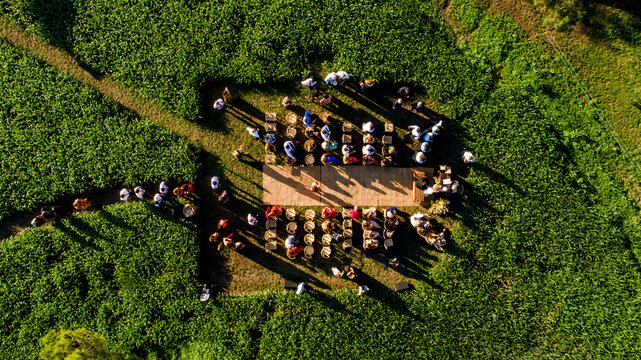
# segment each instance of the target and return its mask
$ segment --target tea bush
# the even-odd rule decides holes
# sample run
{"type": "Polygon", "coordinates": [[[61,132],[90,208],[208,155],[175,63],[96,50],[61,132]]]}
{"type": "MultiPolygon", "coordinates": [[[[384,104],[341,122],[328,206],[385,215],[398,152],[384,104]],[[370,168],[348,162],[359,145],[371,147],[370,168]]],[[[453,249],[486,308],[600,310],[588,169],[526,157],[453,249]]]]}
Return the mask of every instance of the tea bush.
{"type": "Polygon", "coordinates": [[[197,152],[183,139],[136,116],[89,88],[78,84],[72,79],[16,50],[4,42],[0,42],[0,76],[3,85],[0,89],[0,213],[0,219],[15,211],[32,209],[40,204],[95,189],[101,189],[123,185],[132,186],[136,184],[164,179],[194,179],[198,168],[195,159],[197,152]]]}

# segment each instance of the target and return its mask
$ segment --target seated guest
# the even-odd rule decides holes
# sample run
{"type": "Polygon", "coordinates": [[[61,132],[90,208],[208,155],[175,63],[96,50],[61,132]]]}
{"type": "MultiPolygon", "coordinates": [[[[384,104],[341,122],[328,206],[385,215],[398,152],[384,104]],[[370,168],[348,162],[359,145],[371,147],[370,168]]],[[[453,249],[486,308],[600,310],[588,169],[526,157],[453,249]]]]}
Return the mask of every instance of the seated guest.
{"type": "Polygon", "coordinates": [[[358,158],[355,157],[350,155],[344,155],[343,158],[343,164],[347,165],[352,164],[359,162],[358,158]]]}
{"type": "Polygon", "coordinates": [[[390,146],[383,147],[382,152],[384,156],[396,156],[397,152],[394,146],[392,145],[388,145],[390,146]]]}
{"type": "Polygon", "coordinates": [[[314,151],[317,145],[315,140],[311,139],[310,139],[305,142],[303,147],[305,150],[305,151],[310,153],[314,151]]]}
{"type": "Polygon", "coordinates": [[[466,163],[473,163],[475,162],[475,158],[472,153],[469,152],[465,152],[463,156],[463,162],[466,163]]]}
{"type": "Polygon", "coordinates": [[[322,211],[322,218],[325,219],[335,218],[338,214],[337,210],[334,208],[325,207],[322,211]]]}
{"type": "Polygon", "coordinates": [[[77,210],[86,210],[89,206],[90,208],[91,204],[88,200],[87,198],[82,199],[78,198],[76,199],[75,199],[73,203],[73,207],[77,210]]]}
{"type": "Polygon", "coordinates": [[[319,105],[324,106],[326,106],[330,105],[333,97],[329,94],[327,93],[323,93],[322,97],[319,101],[319,105]]]}
{"type": "Polygon", "coordinates": [[[309,88],[310,89],[314,88],[317,84],[317,82],[311,77],[301,82],[302,85],[309,88]]]}
{"type": "Polygon", "coordinates": [[[420,148],[421,152],[426,153],[431,151],[430,144],[426,142],[422,142],[420,146],[420,148]]]}
{"type": "Polygon", "coordinates": [[[371,134],[373,133],[375,129],[375,126],[372,121],[365,123],[362,128],[364,133],[365,132],[371,134]]]}
{"type": "Polygon", "coordinates": [[[363,247],[364,250],[372,250],[378,248],[379,244],[379,241],[376,239],[368,238],[364,240],[363,247]]]}
{"type": "Polygon", "coordinates": [[[297,236],[293,235],[291,235],[286,238],[285,245],[286,249],[288,249],[299,245],[300,241],[297,236]]]}
{"type": "Polygon", "coordinates": [[[442,120],[440,121],[434,125],[433,126],[431,130],[434,135],[438,135],[438,134],[442,128],[442,120]]]}
{"type": "Polygon", "coordinates": [[[163,202],[163,198],[161,194],[157,193],[156,193],[153,198],[154,205],[158,207],[160,207],[161,203],[163,202]]]}
{"type": "Polygon", "coordinates": [[[276,135],[273,133],[269,133],[265,135],[265,142],[269,144],[275,144],[276,140],[276,135]]]}
{"type": "Polygon", "coordinates": [[[411,102],[410,109],[413,111],[418,111],[423,108],[423,102],[418,100],[415,100],[411,102]]]}
{"type": "Polygon", "coordinates": [[[325,125],[321,130],[321,136],[325,142],[330,140],[331,132],[331,131],[328,125],[325,125]]]}
{"type": "Polygon", "coordinates": [[[356,151],[352,145],[344,144],[341,149],[342,155],[344,156],[353,154],[356,151]]]}
{"type": "Polygon", "coordinates": [[[167,182],[162,181],[159,186],[159,193],[165,195],[163,194],[167,194],[169,190],[169,186],[165,183],[167,182]]]}
{"type": "Polygon", "coordinates": [[[257,216],[253,215],[254,214],[249,213],[247,217],[247,221],[250,226],[256,226],[258,222],[257,216]]]}
{"type": "Polygon", "coordinates": [[[266,143],[265,146],[265,152],[269,154],[275,154],[277,150],[275,145],[274,144],[266,143]]]}
{"type": "Polygon", "coordinates": [[[365,230],[363,233],[364,238],[370,238],[374,239],[379,238],[380,234],[380,233],[374,230],[365,230]]]}
{"type": "Polygon", "coordinates": [[[210,184],[212,189],[215,190],[220,186],[220,178],[217,176],[212,176],[210,184]]]}
{"type": "Polygon", "coordinates": [[[311,126],[305,128],[304,133],[307,138],[310,139],[320,138],[320,133],[315,127],[311,126]]]}
{"type": "Polygon", "coordinates": [[[313,126],[313,120],[312,120],[310,112],[307,110],[306,110],[303,117],[303,124],[307,127],[313,126]]]}
{"type": "Polygon", "coordinates": [[[381,227],[377,222],[376,220],[371,219],[367,219],[362,221],[362,227],[364,230],[371,229],[380,229],[381,227]]]}
{"type": "Polygon", "coordinates": [[[415,140],[419,140],[421,137],[423,133],[418,125],[412,125],[407,128],[410,130],[410,134],[415,140]]]}
{"type": "Polygon", "coordinates": [[[145,193],[145,190],[141,187],[143,186],[137,186],[134,188],[134,192],[136,196],[140,199],[142,199],[145,193]]]}
{"type": "Polygon", "coordinates": [[[289,248],[286,250],[286,254],[288,258],[292,259],[296,258],[297,255],[303,251],[301,247],[297,246],[292,246],[294,247],[289,248]]]}
{"type": "Polygon", "coordinates": [[[417,152],[414,157],[414,161],[418,164],[424,164],[426,161],[427,160],[425,154],[422,152],[417,152]]]}
{"type": "Polygon", "coordinates": [[[362,159],[363,163],[363,165],[378,165],[379,163],[377,159],[373,156],[368,155],[364,155],[362,159]]]}
{"type": "Polygon", "coordinates": [[[396,163],[391,156],[387,155],[388,156],[384,156],[383,160],[381,162],[381,166],[387,167],[391,166],[395,166],[397,165],[396,163]]]}
{"type": "Polygon", "coordinates": [[[340,159],[334,155],[330,153],[326,153],[322,155],[320,160],[322,164],[327,166],[332,165],[336,165],[340,164],[340,159]]]}
{"type": "Polygon", "coordinates": [[[266,218],[270,219],[276,219],[282,214],[282,210],[283,210],[281,206],[271,206],[273,207],[268,207],[266,211],[266,218]]]}
{"type": "Polygon", "coordinates": [[[336,149],[338,145],[336,141],[328,140],[330,141],[323,141],[322,145],[321,146],[323,150],[329,151],[334,150],[336,149]]]}
{"type": "Polygon", "coordinates": [[[368,155],[370,156],[375,154],[376,152],[376,151],[375,147],[370,144],[366,144],[368,145],[363,146],[362,151],[363,155],[368,155]]]}
{"type": "Polygon", "coordinates": [[[338,277],[336,278],[341,278],[344,274],[345,272],[340,270],[336,267],[332,267],[331,269],[333,276],[338,277]]]}
{"type": "Polygon", "coordinates": [[[123,188],[120,192],[119,196],[121,201],[127,201],[129,199],[130,193],[126,188],[123,188]]]}
{"type": "Polygon", "coordinates": [[[325,81],[328,85],[337,86],[338,84],[339,77],[336,73],[332,72],[326,76],[325,81]]]}
{"type": "Polygon", "coordinates": [[[39,215],[39,216],[34,217],[31,222],[31,225],[35,227],[41,226],[41,225],[45,223],[45,221],[43,217],[39,215]]]}
{"type": "Polygon", "coordinates": [[[393,228],[386,228],[383,232],[383,237],[387,239],[391,238],[393,237],[396,230],[393,228]]]}
{"type": "Polygon", "coordinates": [[[231,198],[228,193],[227,190],[224,190],[221,194],[218,199],[221,203],[226,204],[228,204],[231,200],[231,198]]]}
{"type": "Polygon", "coordinates": [[[365,134],[363,138],[363,143],[367,144],[371,144],[375,143],[376,139],[375,138],[372,134],[365,134]]]}
{"type": "Polygon", "coordinates": [[[352,266],[350,266],[345,269],[346,275],[347,278],[351,280],[355,280],[357,279],[358,275],[354,267],[352,266]]]}
{"type": "Polygon", "coordinates": [[[392,217],[394,218],[387,218],[384,223],[385,228],[389,228],[393,229],[397,227],[400,223],[397,217],[392,217]]]}
{"type": "Polygon", "coordinates": [[[290,108],[294,106],[295,105],[294,101],[289,98],[290,97],[285,97],[282,102],[282,105],[286,108],[290,108]]]}
{"type": "Polygon", "coordinates": [[[344,71],[339,71],[335,73],[338,77],[338,80],[340,84],[340,85],[344,85],[345,82],[350,78],[348,74],[344,71]]]}
{"type": "Polygon", "coordinates": [[[377,211],[375,207],[370,207],[370,208],[363,210],[362,214],[364,219],[376,219],[377,215],[377,211]]]}
{"type": "Polygon", "coordinates": [[[386,209],[385,213],[385,217],[388,218],[392,218],[396,217],[397,213],[397,208],[395,207],[391,207],[387,209],[386,209]]]}
{"type": "Polygon", "coordinates": [[[404,102],[402,98],[397,98],[393,104],[393,107],[392,105],[393,110],[397,110],[402,108],[404,102]]]}

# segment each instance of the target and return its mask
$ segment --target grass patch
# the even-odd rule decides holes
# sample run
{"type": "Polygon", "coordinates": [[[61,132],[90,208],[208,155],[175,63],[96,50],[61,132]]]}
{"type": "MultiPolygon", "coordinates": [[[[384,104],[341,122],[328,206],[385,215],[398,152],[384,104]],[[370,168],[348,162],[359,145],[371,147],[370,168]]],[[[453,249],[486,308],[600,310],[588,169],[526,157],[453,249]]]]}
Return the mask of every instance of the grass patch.
{"type": "Polygon", "coordinates": [[[30,210],[42,204],[97,189],[103,189],[122,185],[129,186],[165,179],[194,180],[198,169],[196,148],[165,129],[160,128],[119,107],[114,101],[105,98],[91,88],[77,84],[73,79],[33,59],[3,41],[0,44],[0,56],[4,65],[0,70],[4,85],[0,91],[0,140],[3,145],[0,151],[0,219],[16,211],[30,210]]]}

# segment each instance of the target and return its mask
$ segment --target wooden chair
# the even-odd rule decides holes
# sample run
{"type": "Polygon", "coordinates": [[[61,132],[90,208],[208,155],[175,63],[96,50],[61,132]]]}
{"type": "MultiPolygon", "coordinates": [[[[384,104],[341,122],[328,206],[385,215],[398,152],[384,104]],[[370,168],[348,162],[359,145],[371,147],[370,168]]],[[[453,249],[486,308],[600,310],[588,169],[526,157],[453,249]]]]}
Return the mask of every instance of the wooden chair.
{"type": "Polygon", "coordinates": [[[312,234],[306,234],[304,237],[304,242],[308,245],[313,245],[313,244],[315,241],[315,236],[312,234]]]}
{"type": "Polygon", "coordinates": [[[385,238],[384,245],[385,249],[388,250],[394,245],[393,240],[390,238],[386,239],[385,238]]]}
{"type": "Polygon", "coordinates": [[[331,247],[327,246],[324,246],[321,250],[321,256],[324,258],[328,258],[331,256],[332,250],[331,252],[331,247]]]}
{"type": "Polygon", "coordinates": [[[296,217],[296,209],[292,208],[287,208],[285,214],[286,212],[286,218],[291,221],[294,221],[296,217]]]}
{"type": "Polygon", "coordinates": [[[289,222],[286,227],[287,233],[292,234],[294,234],[296,231],[298,226],[296,222],[289,222]]]}
{"type": "Polygon", "coordinates": [[[271,219],[271,218],[266,221],[266,225],[265,225],[267,229],[275,229],[277,227],[277,223],[278,223],[277,219],[271,219]]]}
{"type": "Polygon", "coordinates": [[[266,112],[265,115],[265,120],[268,122],[275,122],[277,121],[277,117],[276,113],[272,112],[266,112]]]}
{"type": "Polygon", "coordinates": [[[304,253],[305,257],[309,258],[313,258],[312,257],[315,251],[313,246],[306,246],[304,249],[304,253]]]}
{"type": "Polygon", "coordinates": [[[303,229],[308,233],[312,233],[315,228],[315,222],[311,220],[310,220],[305,223],[303,229]]]}
{"type": "Polygon", "coordinates": [[[266,134],[267,133],[276,133],[277,131],[277,124],[274,122],[265,122],[264,126],[266,134]]]}
{"type": "Polygon", "coordinates": [[[353,243],[351,238],[347,239],[347,238],[343,241],[342,245],[343,249],[347,249],[353,247],[353,243]]]}
{"type": "Polygon", "coordinates": [[[269,242],[268,241],[265,245],[265,250],[268,252],[272,251],[276,251],[278,247],[278,246],[277,242],[273,241],[269,242]]]}

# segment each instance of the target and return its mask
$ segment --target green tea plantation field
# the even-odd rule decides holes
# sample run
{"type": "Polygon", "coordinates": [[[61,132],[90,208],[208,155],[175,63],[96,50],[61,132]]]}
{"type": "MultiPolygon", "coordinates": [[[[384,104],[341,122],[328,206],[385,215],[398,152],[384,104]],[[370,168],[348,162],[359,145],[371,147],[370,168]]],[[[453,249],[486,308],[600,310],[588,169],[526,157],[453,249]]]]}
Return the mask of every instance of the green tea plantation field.
{"type": "Polygon", "coordinates": [[[94,190],[172,179],[181,180],[193,180],[196,176],[198,151],[183,139],[121,108],[114,102],[105,98],[93,89],[79,84],[69,77],[15,49],[5,41],[0,41],[0,54],[2,66],[0,70],[3,85],[0,89],[0,192],[0,219],[19,210],[30,210],[44,203],[94,190]]]}
{"type": "MultiPolygon", "coordinates": [[[[47,172],[96,174],[89,176],[67,175],[66,179],[78,179],[79,187],[56,193],[52,198],[112,184],[154,181],[165,176],[208,185],[208,178],[198,173],[199,168],[249,180],[231,185],[238,198],[227,208],[204,195],[202,222],[179,219],[171,207],[158,209],[147,201],[120,204],[73,216],[48,226],[25,231],[0,243],[0,358],[36,358],[43,347],[39,340],[51,329],[88,329],[107,338],[109,347],[131,359],[630,359],[641,353],[641,216],[625,185],[639,182],[624,154],[603,119],[568,75],[555,52],[531,37],[510,17],[492,14],[485,1],[250,0],[224,1],[0,0],[3,16],[78,58],[82,65],[117,80],[166,109],[211,131],[226,147],[207,150],[201,165],[187,141],[158,128],[1,42],[3,56],[3,109],[0,133],[8,157],[25,144],[32,150],[29,161],[66,165],[47,172]],[[448,219],[452,235],[443,252],[421,262],[430,263],[408,292],[396,293],[374,283],[369,293],[359,297],[353,289],[323,291],[314,288],[301,295],[279,289],[245,295],[217,293],[207,302],[198,301],[198,284],[207,279],[204,269],[225,272],[225,256],[208,256],[209,212],[224,211],[242,217],[259,202],[262,163],[254,160],[239,165],[229,154],[233,145],[260,152],[239,119],[255,124],[286,95],[295,95],[300,106],[310,106],[296,83],[306,76],[341,68],[356,78],[376,77],[383,101],[389,102],[399,84],[409,85],[436,112],[444,114],[450,138],[444,160],[450,161],[466,191],[448,219]],[[211,114],[211,88],[233,86],[252,113],[211,114]],[[478,161],[466,166],[458,159],[463,151],[472,151],[478,161]],[[60,147],[44,140],[69,133],[70,142],[60,147]],[[91,135],[83,136],[69,124],[82,123],[91,135]],[[40,137],[10,134],[33,128],[40,137]],[[134,166],[130,166],[132,152],[139,154],[134,166]]],[[[44,189],[21,161],[3,173],[7,186],[44,189]]],[[[348,107],[359,106],[346,90],[333,92],[348,107]]],[[[377,115],[396,120],[386,108],[377,115]]]]}

